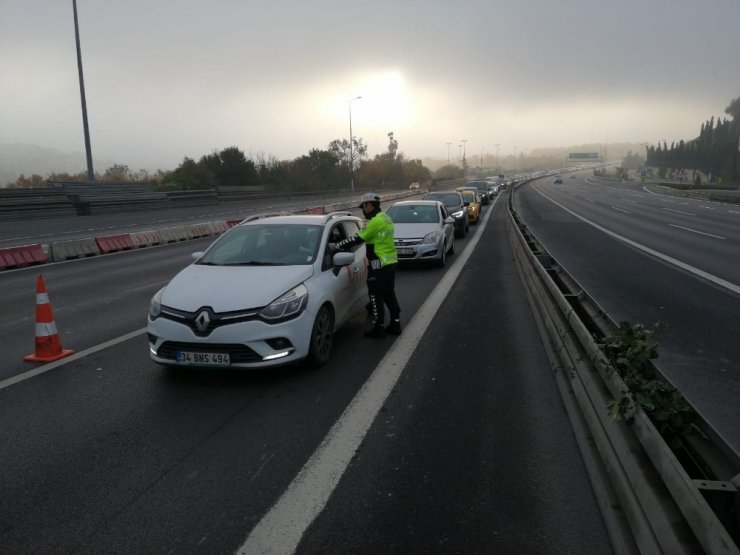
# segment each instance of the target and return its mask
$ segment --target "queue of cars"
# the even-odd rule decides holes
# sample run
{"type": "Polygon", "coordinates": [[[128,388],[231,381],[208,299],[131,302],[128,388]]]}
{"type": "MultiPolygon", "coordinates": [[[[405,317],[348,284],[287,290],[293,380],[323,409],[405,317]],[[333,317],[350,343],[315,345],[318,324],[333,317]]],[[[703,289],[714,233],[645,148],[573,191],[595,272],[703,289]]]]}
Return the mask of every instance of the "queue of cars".
{"type": "MultiPolygon", "coordinates": [[[[269,367],[299,361],[320,367],[331,357],[334,333],[367,303],[367,261],[365,244],[358,245],[350,252],[335,252],[328,245],[355,235],[364,222],[348,212],[334,212],[326,215],[266,214],[249,217],[220,236],[205,251],[193,253],[193,261],[152,297],[147,322],[150,356],[154,361],[165,366],[243,368],[269,367]]],[[[471,223],[479,222],[481,206],[477,186],[457,190],[427,193],[422,199],[395,202],[385,210],[394,222],[394,236],[399,262],[429,262],[441,267],[455,251],[455,238],[465,236],[471,223]]]]}

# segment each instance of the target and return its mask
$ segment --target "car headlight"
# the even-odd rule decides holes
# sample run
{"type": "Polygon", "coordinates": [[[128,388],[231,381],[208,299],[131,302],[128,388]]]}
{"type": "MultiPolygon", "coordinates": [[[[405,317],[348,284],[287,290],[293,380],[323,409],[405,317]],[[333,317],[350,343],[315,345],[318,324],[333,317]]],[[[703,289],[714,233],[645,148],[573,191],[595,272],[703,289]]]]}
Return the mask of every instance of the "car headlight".
{"type": "Polygon", "coordinates": [[[260,311],[260,317],[268,321],[268,323],[275,323],[296,317],[305,309],[308,301],[308,291],[304,284],[300,284],[284,294],[260,311]]]}
{"type": "Polygon", "coordinates": [[[436,231],[428,234],[423,238],[422,243],[423,244],[435,244],[439,242],[441,237],[441,233],[436,231]]]}
{"type": "Polygon", "coordinates": [[[451,214],[455,218],[460,218],[464,215],[464,211],[462,209],[451,214]]]}
{"type": "Polygon", "coordinates": [[[151,320],[155,320],[160,315],[161,311],[161,299],[164,289],[163,287],[153,296],[150,302],[149,317],[151,320]]]}

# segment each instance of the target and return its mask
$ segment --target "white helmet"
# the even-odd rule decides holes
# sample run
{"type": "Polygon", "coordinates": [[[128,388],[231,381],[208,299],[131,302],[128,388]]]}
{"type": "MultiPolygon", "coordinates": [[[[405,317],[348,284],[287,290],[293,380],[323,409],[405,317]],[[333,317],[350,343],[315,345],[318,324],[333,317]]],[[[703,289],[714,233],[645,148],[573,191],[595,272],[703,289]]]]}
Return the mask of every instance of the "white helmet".
{"type": "Polygon", "coordinates": [[[367,193],[363,194],[360,200],[359,208],[362,208],[362,205],[367,202],[375,203],[379,205],[380,203],[380,197],[374,193],[367,193]]]}

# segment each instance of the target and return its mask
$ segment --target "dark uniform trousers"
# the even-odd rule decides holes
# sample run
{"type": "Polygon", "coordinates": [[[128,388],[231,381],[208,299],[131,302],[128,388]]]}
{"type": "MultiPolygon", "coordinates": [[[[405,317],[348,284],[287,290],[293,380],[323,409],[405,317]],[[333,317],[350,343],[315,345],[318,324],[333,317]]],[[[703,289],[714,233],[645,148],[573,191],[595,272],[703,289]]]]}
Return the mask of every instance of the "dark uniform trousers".
{"type": "Polygon", "coordinates": [[[374,328],[382,328],[384,325],[385,314],[384,305],[387,305],[390,315],[392,321],[400,318],[400,307],[395,294],[395,274],[397,264],[390,264],[374,270],[371,265],[368,269],[367,285],[370,301],[371,317],[374,328]]]}

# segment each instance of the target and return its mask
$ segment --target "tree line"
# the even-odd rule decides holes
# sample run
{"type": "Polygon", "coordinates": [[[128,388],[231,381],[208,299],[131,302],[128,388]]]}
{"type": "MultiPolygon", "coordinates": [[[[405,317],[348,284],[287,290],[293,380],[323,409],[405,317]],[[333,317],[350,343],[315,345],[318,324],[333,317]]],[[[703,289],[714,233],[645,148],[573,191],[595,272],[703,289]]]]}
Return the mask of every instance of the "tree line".
{"type": "Polygon", "coordinates": [[[737,183],[740,176],[740,163],[738,151],[740,150],[740,96],[732,101],[725,111],[731,118],[712,118],[701,125],[699,136],[687,142],[672,142],[669,148],[666,142],[648,147],[646,165],[659,168],[663,178],[668,168],[687,168],[699,170],[715,179],[729,183],[737,183]]]}
{"type": "MultiPolygon", "coordinates": [[[[261,154],[248,156],[235,145],[203,155],[197,160],[187,157],[172,171],[149,172],[145,170],[133,171],[126,165],[114,165],[101,174],[96,174],[96,181],[112,183],[151,183],[161,190],[192,190],[222,187],[261,187],[267,190],[281,192],[305,192],[343,190],[349,189],[351,177],[357,189],[364,190],[406,187],[413,182],[426,183],[432,178],[431,171],[422,164],[421,160],[407,159],[399,149],[394,133],[390,131],[387,150],[371,159],[367,154],[367,147],[361,138],[352,138],[352,144],[346,139],[335,139],[324,149],[312,149],[306,154],[291,160],[282,160],[261,154]]],[[[7,185],[11,188],[37,188],[46,186],[46,182],[87,181],[87,173],[82,171],[77,174],[53,173],[45,178],[35,174],[29,177],[22,175],[13,183],[7,185]]]]}

